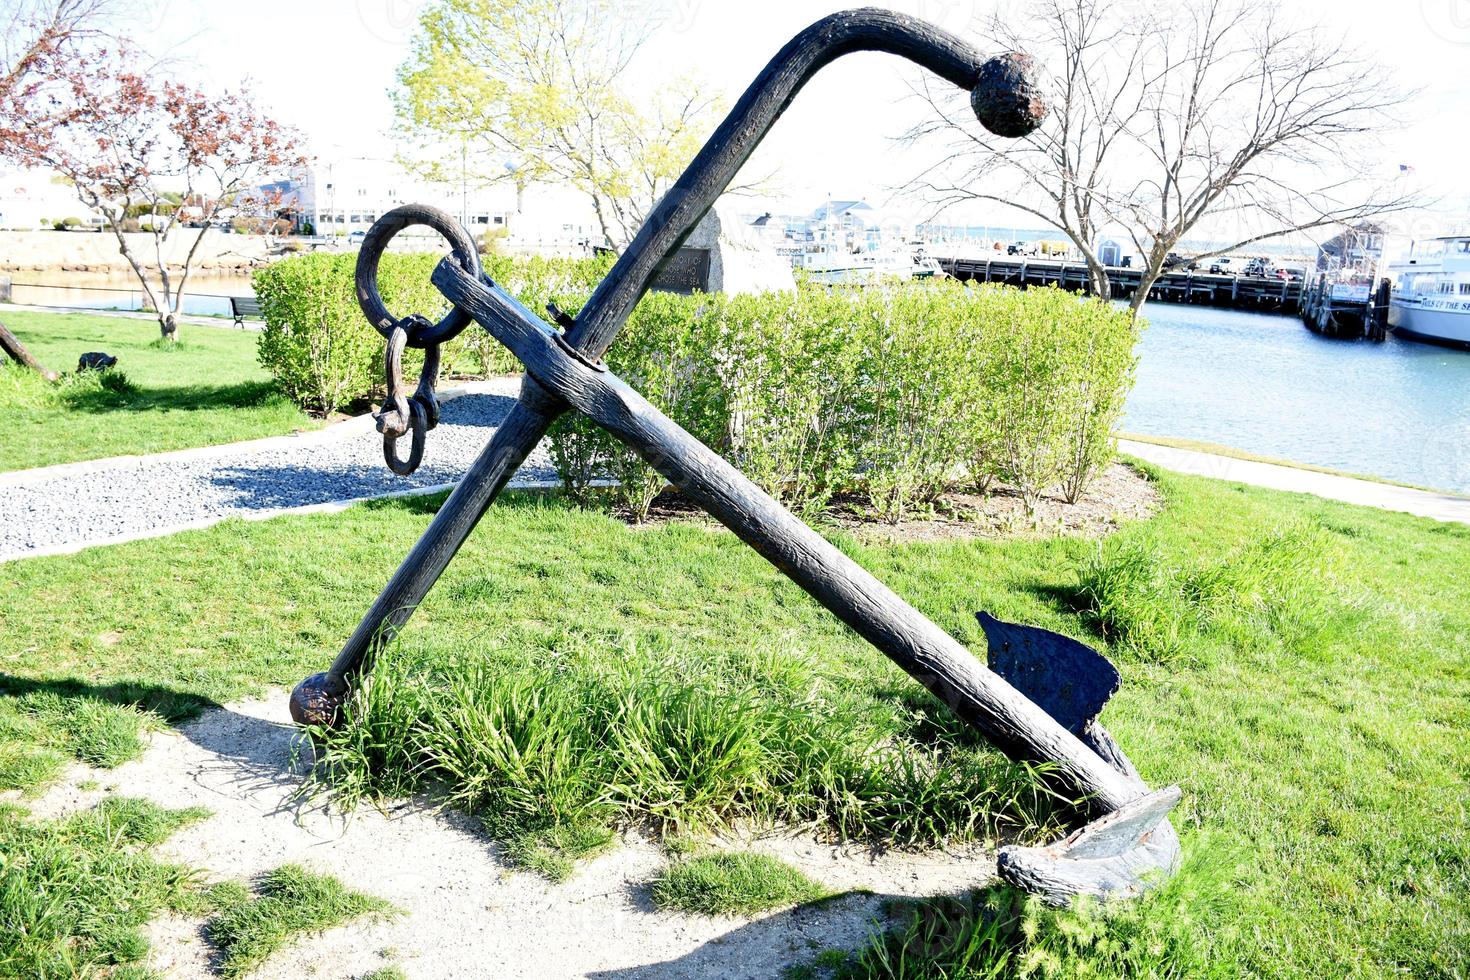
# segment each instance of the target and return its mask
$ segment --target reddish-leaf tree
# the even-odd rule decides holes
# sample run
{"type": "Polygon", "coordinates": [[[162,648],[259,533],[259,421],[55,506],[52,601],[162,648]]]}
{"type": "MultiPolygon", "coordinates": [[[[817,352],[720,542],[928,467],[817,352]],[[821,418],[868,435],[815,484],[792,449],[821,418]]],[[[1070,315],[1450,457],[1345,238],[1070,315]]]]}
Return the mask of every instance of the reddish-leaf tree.
{"type": "MultiPolygon", "coordinates": [[[[0,141],[13,128],[12,109],[28,102],[59,62],[73,53],[75,47],[98,35],[98,24],[110,0],[20,0],[9,6],[0,40],[0,141]]],[[[16,362],[28,367],[50,380],[55,380],[56,374],[40,365],[14,334],[0,323],[0,351],[16,362]]]]}
{"type": "Polygon", "coordinates": [[[298,134],[258,111],[245,91],[214,96],[178,82],[154,80],[130,52],[97,50],[85,58],[70,58],[47,64],[43,77],[31,82],[0,123],[0,152],[24,166],[51,169],[71,182],[81,202],[104,218],[158,317],[163,338],[173,341],[189,275],[204,237],[213,223],[258,208],[259,187],[268,179],[305,164],[298,134]],[[125,229],[135,220],[148,237],[130,236],[125,229]]]}
{"type": "Polygon", "coordinates": [[[0,39],[0,114],[18,102],[24,102],[32,87],[41,84],[59,62],[74,52],[78,44],[98,36],[100,23],[110,0],[21,0],[6,5],[9,14],[4,15],[4,32],[0,39]]]}

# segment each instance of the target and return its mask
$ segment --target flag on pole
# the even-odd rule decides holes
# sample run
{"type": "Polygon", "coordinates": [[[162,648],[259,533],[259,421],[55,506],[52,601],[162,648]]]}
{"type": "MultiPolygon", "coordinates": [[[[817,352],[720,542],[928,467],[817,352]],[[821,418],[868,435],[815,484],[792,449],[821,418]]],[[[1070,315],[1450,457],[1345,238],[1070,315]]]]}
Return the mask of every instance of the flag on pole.
{"type": "Polygon", "coordinates": [[[1402,164],[1402,163],[1398,165],[1399,172],[1402,174],[1411,174],[1415,173],[1415,169],[1412,165],[1402,164]]]}

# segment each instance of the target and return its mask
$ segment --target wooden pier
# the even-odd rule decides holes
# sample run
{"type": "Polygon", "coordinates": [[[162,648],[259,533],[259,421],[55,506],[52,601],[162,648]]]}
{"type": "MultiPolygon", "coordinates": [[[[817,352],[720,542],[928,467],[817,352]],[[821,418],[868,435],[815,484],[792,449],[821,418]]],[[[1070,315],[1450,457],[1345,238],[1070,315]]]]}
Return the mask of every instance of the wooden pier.
{"type": "MultiPolygon", "coordinates": [[[[1148,300],[1297,314],[1308,328],[1325,336],[1378,341],[1385,339],[1391,283],[1383,278],[1369,296],[1345,294],[1320,273],[1308,281],[1176,270],[1162,274],[1150,288],[1148,300]]],[[[942,271],[960,280],[1001,283],[1021,287],[1054,285],[1083,293],[1091,289],[1086,264],[1015,256],[990,258],[935,257],[942,271]]],[[[1113,299],[1131,299],[1141,286],[1142,271],[1128,267],[1108,267],[1113,299]]]]}
{"type": "MultiPolygon", "coordinates": [[[[1274,312],[1296,312],[1300,307],[1303,289],[1301,280],[1214,274],[1195,271],[1177,270],[1162,274],[1149,290],[1150,301],[1188,303],[1274,312]]],[[[1021,287],[1055,285],[1071,290],[1089,291],[1089,278],[1086,264],[1010,256],[991,258],[935,258],[942,270],[957,279],[1002,283],[1021,287]]],[[[1114,299],[1130,299],[1142,284],[1141,270],[1128,267],[1109,267],[1108,272],[1114,299]]]]}
{"type": "Polygon", "coordinates": [[[1311,330],[1324,336],[1348,339],[1365,339],[1379,343],[1386,338],[1391,287],[1390,279],[1382,279],[1368,295],[1356,295],[1335,287],[1324,274],[1320,275],[1304,290],[1299,311],[1303,323],[1311,330]]]}

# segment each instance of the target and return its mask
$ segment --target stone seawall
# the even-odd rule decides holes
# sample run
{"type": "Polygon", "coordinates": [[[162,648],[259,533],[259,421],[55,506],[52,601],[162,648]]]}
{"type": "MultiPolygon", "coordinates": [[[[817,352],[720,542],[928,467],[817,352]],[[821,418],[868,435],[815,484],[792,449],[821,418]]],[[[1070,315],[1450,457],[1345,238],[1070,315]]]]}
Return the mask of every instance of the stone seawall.
{"type": "MultiPolygon", "coordinates": [[[[40,271],[105,272],[129,270],[129,266],[121,254],[116,237],[110,232],[80,231],[0,231],[0,271],[40,271]]],[[[229,234],[209,229],[200,245],[192,267],[199,271],[226,272],[245,272],[266,264],[271,258],[264,236],[229,234]]],[[[190,234],[174,233],[164,256],[171,266],[180,267],[194,241],[192,229],[190,234]]],[[[127,238],[142,262],[151,263],[154,258],[153,235],[146,233],[128,233],[127,238]]]]}

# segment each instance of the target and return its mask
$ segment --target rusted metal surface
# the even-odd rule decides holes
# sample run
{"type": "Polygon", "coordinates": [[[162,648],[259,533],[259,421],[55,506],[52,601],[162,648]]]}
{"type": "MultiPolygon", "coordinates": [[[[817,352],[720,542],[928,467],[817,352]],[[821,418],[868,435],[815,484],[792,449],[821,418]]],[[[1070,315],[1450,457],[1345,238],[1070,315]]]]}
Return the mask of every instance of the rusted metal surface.
{"type": "Polygon", "coordinates": [[[293,689],[289,701],[289,710],[293,721],[302,726],[331,728],[337,724],[342,704],[349,691],[345,683],[332,677],[328,672],[319,672],[306,678],[293,689]]]}
{"type": "Polygon", "coordinates": [[[423,459],[427,433],[437,426],[441,412],[434,392],[440,366],[440,345],[462,332],[471,321],[460,310],[453,308],[436,324],[417,312],[398,318],[388,310],[378,289],[377,274],[380,261],[393,237],[410,226],[427,226],[440,233],[450,244],[453,257],[466,272],[477,277],[482,273],[475,241],[449,214],[427,205],[403,205],[382,216],[366,233],[355,269],[355,290],[358,303],[369,323],[388,341],[385,353],[386,396],[381,410],[375,414],[377,429],[384,437],[384,455],[387,466],[399,476],[414,473],[423,459]],[[406,346],[426,351],[417,389],[412,395],[405,395],[401,363],[406,346]],[[407,434],[411,440],[408,458],[398,458],[396,441],[407,434]]]}
{"type": "MultiPolygon", "coordinates": [[[[699,504],[1015,759],[1047,762],[1090,814],[1105,819],[1044,855],[1085,879],[1093,861],[1143,882],[1143,868],[1159,868],[1159,857],[1141,852],[1139,842],[1172,838],[1160,801],[1178,797],[1151,793],[1120,751],[1111,759],[1094,746],[1116,746],[1095,721],[1116,683],[1097,654],[990,619],[1023,652],[1012,657],[1020,690],[811,529],[607,370],[601,358],[664,262],[675,252],[806,81],[834,58],[855,51],[885,51],[910,59],[970,93],[979,119],[996,132],[1015,137],[1031,131],[1044,115],[1027,56],[1011,54],[987,61],[967,43],[924,22],[886,11],[857,9],[821,19],[788,43],[762,72],[662,200],[575,319],[549,310],[562,332],[482,276],[477,260],[464,252],[469,237],[442,213],[426,208],[396,209],[370,230],[359,260],[357,289],[365,313],[390,342],[387,365],[392,393],[381,420],[384,430],[413,430],[421,392],[405,397],[393,368],[405,345],[432,349],[474,321],[498,338],[526,367],[520,399],[373,605],[328,671],[304,681],[292,698],[293,715],[310,724],[332,724],[354,680],[410,616],[513,472],[561,413],[576,410],[611,432],[699,504]],[[376,267],[388,238],[412,223],[429,224],[450,240],[455,255],[437,265],[432,281],[452,303],[451,313],[432,327],[393,318],[377,296],[376,267]],[[1153,817],[1126,855],[1087,856],[1122,839],[1153,817]],[[1087,673],[1062,697],[1051,696],[1046,687],[1080,669],[1087,673]],[[1125,820],[1127,833],[1108,828],[1125,820]]],[[[1050,880],[1071,881],[1043,871],[1029,877],[1017,871],[1012,881],[1045,890],[1050,880]]],[[[1028,851],[1011,861],[1018,869],[1038,866],[1028,851]]]]}
{"type": "Polygon", "coordinates": [[[1039,88],[1034,60],[1027,54],[1013,52],[993,58],[986,62],[971,92],[971,106],[977,117],[988,130],[1003,137],[1016,138],[1024,137],[1036,129],[1044,119],[1047,111],[1045,101],[1039,88]]]}

